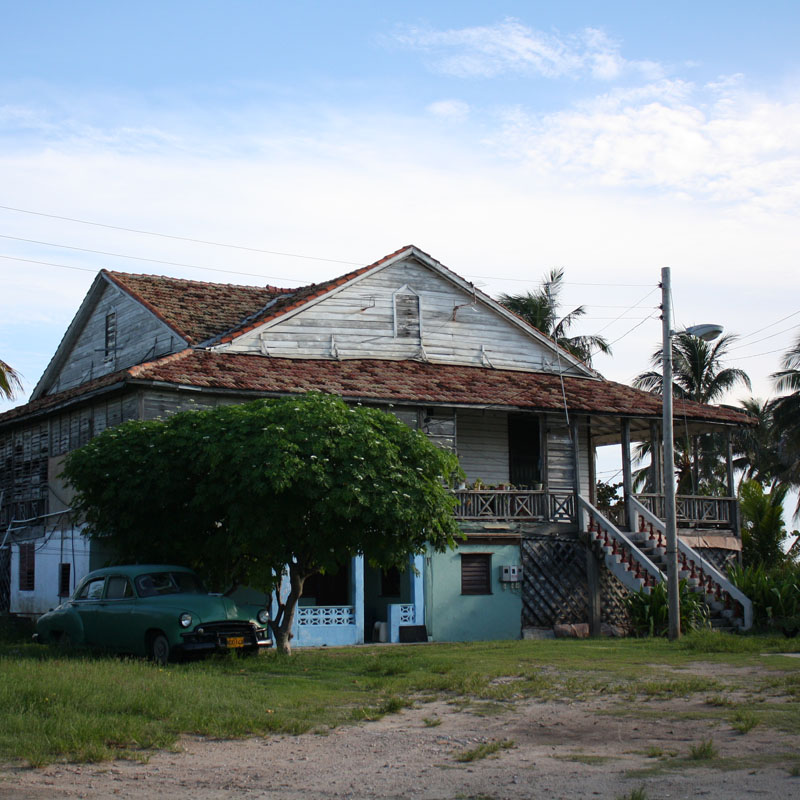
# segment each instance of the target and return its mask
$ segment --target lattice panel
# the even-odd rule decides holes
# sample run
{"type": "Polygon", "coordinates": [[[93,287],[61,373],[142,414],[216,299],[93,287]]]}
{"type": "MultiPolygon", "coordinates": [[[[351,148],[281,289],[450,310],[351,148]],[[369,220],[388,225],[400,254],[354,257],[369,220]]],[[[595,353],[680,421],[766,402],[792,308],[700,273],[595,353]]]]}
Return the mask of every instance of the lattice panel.
{"type": "Polygon", "coordinates": [[[621,627],[627,631],[630,627],[630,615],[626,603],[626,597],[630,594],[628,590],[601,561],[600,568],[601,604],[602,608],[601,615],[602,622],[621,627]]]}
{"type": "Polygon", "coordinates": [[[551,627],[558,623],[584,622],[588,620],[587,582],[585,568],[585,549],[578,541],[554,536],[525,538],[522,542],[523,576],[523,627],[551,627]]]}
{"type": "Polygon", "coordinates": [[[723,575],[727,575],[727,570],[729,566],[738,563],[738,552],[729,549],[719,548],[696,547],[695,550],[720,571],[723,575]]]}
{"type": "MultiPolygon", "coordinates": [[[[589,622],[588,587],[586,572],[586,546],[575,539],[568,539],[555,536],[527,537],[522,542],[523,572],[523,627],[550,627],[559,623],[589,622]]],[[[628,592],[624,585],[600,562],[602,622],[627,628],[629,624],[629,617],[625,601],[628,592]]]]}

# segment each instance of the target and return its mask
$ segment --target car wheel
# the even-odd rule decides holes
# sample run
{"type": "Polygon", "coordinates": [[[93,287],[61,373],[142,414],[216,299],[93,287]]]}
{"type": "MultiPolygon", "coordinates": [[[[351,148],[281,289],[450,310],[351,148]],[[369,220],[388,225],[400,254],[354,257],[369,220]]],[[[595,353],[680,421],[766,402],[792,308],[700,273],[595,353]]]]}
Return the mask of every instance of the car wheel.
{"type": "Polygon", "coordinates": [[[67,632],[62,632],[58,637],[56,642],[59,648],[63,650],[67,650],[71,649],[73,645],[73,641],[71,636],[67,632]]]}
{"type": "Polygon", "coordinates": [[[170,654],[170,645],[166,636],[162,633],[157,633],[151,637],[148,653],[151,659],[161,666],[165,666],[168,663],[170,654]]]}

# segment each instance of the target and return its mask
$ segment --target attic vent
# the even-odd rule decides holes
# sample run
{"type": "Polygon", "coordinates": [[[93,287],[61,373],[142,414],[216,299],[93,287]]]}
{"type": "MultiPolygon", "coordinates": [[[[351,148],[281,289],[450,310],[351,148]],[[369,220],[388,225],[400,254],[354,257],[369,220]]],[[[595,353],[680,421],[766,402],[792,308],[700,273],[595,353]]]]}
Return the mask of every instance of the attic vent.
{"type": "Polygon", "coordinates": [[[419,339],[421,327],[420,298],[411,288],[406,285],[394,293],[394,312],[395,338],[410,338],[419,339]]]}
{"type": "Polygon", "coordinates": [[[116,354],[117,327],[116,314],[114,310],[106,314],[105,321],[104,359],[107,361],[112,360],[116,354]]]}

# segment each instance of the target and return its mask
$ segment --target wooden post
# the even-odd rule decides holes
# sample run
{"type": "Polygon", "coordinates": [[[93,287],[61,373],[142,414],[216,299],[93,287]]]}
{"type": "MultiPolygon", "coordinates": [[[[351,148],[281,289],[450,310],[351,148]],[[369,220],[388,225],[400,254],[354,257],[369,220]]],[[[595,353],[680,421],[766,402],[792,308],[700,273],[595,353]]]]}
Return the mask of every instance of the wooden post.
{"type": "Polygon", "coordinates": [[[625,523],[628,531],[635,531],[636,528],[632,504],[633,491],[630,446],[630,420],[624,417],[621,421],[621,450],[623,478],[624,508],[625,506],[625,523]]]}
{"type": "Polygon", "coordinates": [[[543,414],[539,417],[540,423],[540,448],[541,478],[545,508],[545,520],[551,521],[551,505],[549,493],[548,445],[547,424],[547,416],[543,414]]]}
{"type": "Polygon", "coordinates": [[[663,494],[663,488],[661,472],[661,463],[662,459],[661,455],[660,438],[660,434],[657,422],[653,421],[650,425],[651,455],[650,476],[650,490],[654,495],[663,494]]]}
{"type": "Polygon", "coordinates": [[[733,463],[733,454],[732,439],[730,430],[726,430],[726,465],[727,483],[729,496],[733,498],[733,505],[731,522],[734,533],[737,537],[741,537],[741,528],[739,504],[736,492],[733,463]]]}

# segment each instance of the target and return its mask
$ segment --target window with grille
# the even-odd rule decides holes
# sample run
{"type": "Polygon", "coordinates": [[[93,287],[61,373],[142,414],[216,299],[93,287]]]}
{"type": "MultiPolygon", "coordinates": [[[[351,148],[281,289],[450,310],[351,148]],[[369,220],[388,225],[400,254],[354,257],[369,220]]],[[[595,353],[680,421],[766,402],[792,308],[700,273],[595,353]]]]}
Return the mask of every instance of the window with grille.
{"type": "Polygon", "coordinates": [[[59,563],[59,588],[58,593],[59,597],[65,597],[70,595],[71,563],[59,563]]]}
{"type": "Polygon", "coordinates": [[[19,591],[33,591],[35,587],[35,544],[31,542],[19,544],[19,591]]]}
{"type": "Polygon", "coordinates": [[[105,332],[104,355],[105,360],[110,360],[114,358],[116,354],[117,328],[116,311],[110,311],[105,318],[105,332]]]}
{"type": "Polygon", "coordinates": [[[461,594],[466,595],[474,595],[491,594],[491,554],[473,554],[461,554],[461,594]]]}

